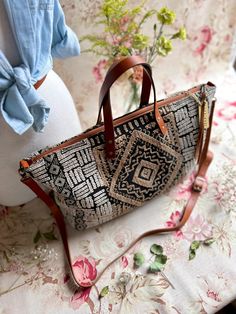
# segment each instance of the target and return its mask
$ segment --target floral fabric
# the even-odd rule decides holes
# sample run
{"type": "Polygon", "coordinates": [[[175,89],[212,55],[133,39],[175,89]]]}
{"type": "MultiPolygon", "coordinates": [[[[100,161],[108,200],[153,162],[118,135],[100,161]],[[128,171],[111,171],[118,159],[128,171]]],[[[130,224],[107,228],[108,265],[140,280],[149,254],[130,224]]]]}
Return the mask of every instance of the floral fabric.
{"type": "MultiPolygon", "coordinates": [[[[191,86],[200,81],[210,79],[217,84],[217,103],[215,111],[211,148],[215,156],[207,176],[208,186],[203,192],[188,222],[180,231],[164,235],[158,235],[143,239],[108,269],[94,287],[80,290],[74,286],[65,258],[58,231],[47,207],[38,199],[24,205],[12,208],[0,207],[0,313],[14,314],[23,313],[60,313],[105,314],[110,313],[137,314],[178,313],[185,314],[214,313],[236,298],[236,183],[236,139],[235,135],[236,103],[235,91],[236,75],[233,70],[225,71],[229,67],[235,22],[233,14],[235,7],[235,1],[189,1],[179,7],[174,1],[167,1],[186,23],[189,39],[187,46],[178,47],[168,59],[160,59],[154,70],[155,82],[160,82],[159,89],[169,92],[191,86]],[[154,243],[161,245],[168,259],[163,270],[155,274],[148,273],[147,268],[153,257],[149,247],[154,243]],[[189,261],[189,249],[192,241],[203,241],[210,238],[215,241],[209,246],[201,245],[196,252],[196,256],[189,261]],[[135,252],[143,252],[146,262],[139,268],[134,268],[133,257],[135,252]],[[109,293],[103,298],[98,297],[104,286],[109,286],[109,293]]],[[[80,233],[68,227],[70,249],[73,260],[73,266],[76,275],[87,283],[95,279],[109,262],[127,247],[132,240],[145,231],[163,226],[172,227],[177,223],[184,205],[189,196],[193,177],[191,173],[186,180],[168,193],[154,200],[126,215],[99,227],[80,233]]],[[[92,71],[97,59],[83,55],[76,62],[56,65],[71,89],[77,104],[78,111],[85,127],[92,125],[99,88],[94,82],[92,71]],[[84,70],[84,75],[77,76],[76,67],[84,70]]],[[[99,2],[95,1],[86,1],[78,6],[75,0],[62,1],[62,5],[68,18],[68,25],[76,25],[81,33],[91,20],[99,2]]],[[[150,1],[149,6],[161,5],[155,1],[150,1]]]]}

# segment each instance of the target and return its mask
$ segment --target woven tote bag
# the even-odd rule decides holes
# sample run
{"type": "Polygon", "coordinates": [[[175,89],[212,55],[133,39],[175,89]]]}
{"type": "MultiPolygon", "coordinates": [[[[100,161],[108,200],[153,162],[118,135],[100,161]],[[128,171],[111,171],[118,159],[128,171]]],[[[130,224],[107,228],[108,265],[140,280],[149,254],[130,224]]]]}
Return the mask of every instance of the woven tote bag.
{"type": "MultiPolygon", "coordinates": [[[[206,181],[204,177],[213,155],[208,151],[214,106],[215,86],[211,83],[203,84],[175,94],[163,100],[157,101],[155,89],[150,65],[144,62],[140,56],[131,56],[118,61],[111,66],[107,73],[100,91],[98,117],[96,125],[81,134],[52,147],[43,149],[22,160],[20,164],[20,173],[22,177],[22,182],[29,186],[51,209],[57,222],[65,248],[66,254],[71,265],[64,221],[64,217],[73,227],[79,231],[99,225],[131,211],[135,208],[141,206],[149,200],[167,191],[175,185],[195,167],[196,175],[190,198],[186,205],[179,223],[175,228],[167,228],[152,230],[140,236],[136,241],[142,237],[150,234],[175,230],[181,227],[186,221],[189,216],[206,181]],[[138,109],[113,120],[110,97],[110,89],[114,82],[125,72],[136,66],[143,66],[143,78],[140,105],[138,109]],[[150,89],[153,88],[154,102],[149,104],[150,89]]],[[[84,286],[78,281],[77,285],[84,286]]]]}

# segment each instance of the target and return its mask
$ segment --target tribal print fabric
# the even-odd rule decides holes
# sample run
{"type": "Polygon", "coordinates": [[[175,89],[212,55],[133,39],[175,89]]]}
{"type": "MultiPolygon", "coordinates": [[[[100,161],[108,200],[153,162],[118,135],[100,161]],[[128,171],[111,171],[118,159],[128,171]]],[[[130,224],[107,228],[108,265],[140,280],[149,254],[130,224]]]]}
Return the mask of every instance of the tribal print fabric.
{"type": "MultiPolygon", "coordinates": [[[[104,133],[101,132],[82,140],[74,144],[43,157],[25,171],[39,183],[54,191],[55,198],[67,219],[78,231],[101,224],[124,214],[141,205],[154,197],[167,191],[190,171],[194,164],[194,158],[199,132],[198,102],[190,95],[177,101],[165,105],[159,108],[161,114],[168,129],[168,136],[163,137],[155,120],[154,112],[145,113],[115,127],[116,158],[107,161],[104,150],[104,133]]],[[[210,104],[215,92],[215,86],[206,85],[207,102],[210,104]]],[[[199,93],[194,94],[199,98],[199,93]]]]}

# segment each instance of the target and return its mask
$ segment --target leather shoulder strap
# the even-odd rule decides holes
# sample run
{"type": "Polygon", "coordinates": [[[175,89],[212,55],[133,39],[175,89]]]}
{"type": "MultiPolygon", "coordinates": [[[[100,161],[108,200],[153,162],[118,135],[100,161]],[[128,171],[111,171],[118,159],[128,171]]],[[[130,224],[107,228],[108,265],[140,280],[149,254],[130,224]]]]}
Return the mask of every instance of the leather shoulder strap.
{"type": "MultiPolygon", "coordinates": [[[[208,152],[206,158],[199,169],[199,170],[192,187],[191,195],[183,211],[183,215],[179,222],[175,227],[167,228],[161,228],[148,231],[142,234],[131,243],[127,248],[107,265],[92,284],[93,285],[97,282],[105,271],[116,261],[120,258],[128,251],[139,241],[143,238],[155,234],[171,232],[179,229],[185,224],[189,217],[199,197],[203,187],[206,182],[204,178],[208,168],[213,158],[213,154],[210,152],[208,152]]],[[[63,243],[64,249],[68,262],[74,281],[78,287],[82,287],[86,288],[92,285],[85,286],[84,283],[79,282],[75,276],[73,271],[72,262],[69,249],[67,234],[64,218],[59,208],[51,197],[30,177],[22,178],[22,182],[30,188],[51,210],[58,227],[61,237],[63,243]]]]}

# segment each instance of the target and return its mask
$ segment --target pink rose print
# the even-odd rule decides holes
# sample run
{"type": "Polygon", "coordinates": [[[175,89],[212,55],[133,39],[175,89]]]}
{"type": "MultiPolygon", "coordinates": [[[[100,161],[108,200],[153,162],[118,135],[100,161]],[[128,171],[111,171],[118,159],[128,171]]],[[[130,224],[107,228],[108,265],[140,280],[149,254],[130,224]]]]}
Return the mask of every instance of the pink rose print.
{"type": "Polygon", "coordinates": [[[89,296],[91,289],[92,288],[88,288],[83,290],[78,291],[77,290],[71,298],[70,301],[70,306],[75,310],[79,309],[80,306],[86,302],[89,297],[89,296]]]}
{"type": "Polygon", "coordinates": [[[203,217],[198,214],[194,217],[195,216],[190,216],[190,217],[185,227],[184,226],[183,234],[184,238],[192,242],[192,241],[196,240],[200,240],[200,241],[205,239],[211,237],[212,233],[212,227],[205,221],[203,217]]]}
{"type": "Polygon", "coordinates": [[[198,55],[202,55],[204,51],[207,47],[211,41],[212,39],[213,33],[212,29],[208,26],[205,26],[200,29],[200,33],[192,39],[197,43],[197,47],[194,49],[194,53],[198,55]]]}
{"type": "Polygon", "coordinates": [[[114,235],[114,239],[115,243],[118,248],[123,248],[127,243],[127,233],[125,232],[120,231],[118,232],[114,235]]]}
{"type": "Polygon", "coordinates": [[[66,284],[70,279],[70,275],[69,274],[65,274],[64,278],[63,279],[63,283],[66,284]]]}
{"type": "Polygon", "coordinates": [[[190,194],[195,177],[195,173],[194,172],[182,183],[177,185],[177,186],[174,190],[174,196],[175,200],[179,200],[186,199],[187,200],[190,196],[190,194]]]}
{"type": "Polygon", "coordinates": [[[226,43],[231,41],[232,37],[231,38],[231,34],[227,34],[224,36],[224,40],[226,43]]]}
{"type": "Polygon", "coordinates": [[[232,102],[229,102],[225,104],[222,108],[216,111],[216,117],[225,121],[230,121],[236,119],[236,101],[232,102]]]}
{"type": "Polygon", "coordinates": [[[208,297],[218,302],[221,302],[222,301],[220,297],[219,298],[219,293],[215,292],[211,290],[208,290],[207,293],[207,297],[208,297]]]}
{"type": "Polygon", "coordinates": [[[227,279],[222,277],[222,274],[216,274],[212,273],[207,276],[207,278],[201,278],[202,282],[200,282],[200,296],[204,303],[209,306],[212,307],[216,307],[224,300],[226,296],[226,292],[228,288],[227,279]]]}
{"type": "MultiPolygon", "coordinates": [[[[174,199],[178,201],[183,199],[185,200],[189,199],[192,190],[192,186],[195,179],[196,173],[194,172],[193,171],[186,180],[185,179],[183,183],[177,185],[177,186],[173,191],[173,195],[174,199]]],[[[207,192],[207,184],[204,184],[203,189],[201,193],[202,194],[207,192]]],[[[207,183],[207,179],[206,177],[206,181],[207,183]]]]}
{"type": "Polygon", "coordinates": [[[128,265],[128,260],[126,256],[122,256],[121,260],[121,264],[123,268],[126,268],[128,265]]]}
{"type": "Polygon", "coordinates": [[[97,65],[97,66],[94,67],[92,73],[93,71],[94,78],[95,76],[96,83],[99,83],[103,81],[103,77],[102,72],[105,68],[107,64],[107,61],[105,60],[100,60],[97,65]]]}
{"type": "Polygon", "coordinates": [[[75,278],[76,278],[81,285],[81,286],[85,287],[89,287],[92,283],[92,281],[96,278],[97,274],[96,266],[95,262],[93,258],[88,258],[80,256],[77,259],[72,266],[73,266],[73,270],[75,278]]]}
{"type": "MultiPolygon", "coordinates": [[[[166,223],[166,226],[170,228],[173,227],[175,227],[178,223],[181,217],[181,213],[178,211],[176,211],[172,213],[170,217],[170,221],[169,219],[166,223]]],[[[176,232],[175,230],[175,237],[179,239],[183,238],[183,234],[181,230],[177,230],[176,232]]]]}

